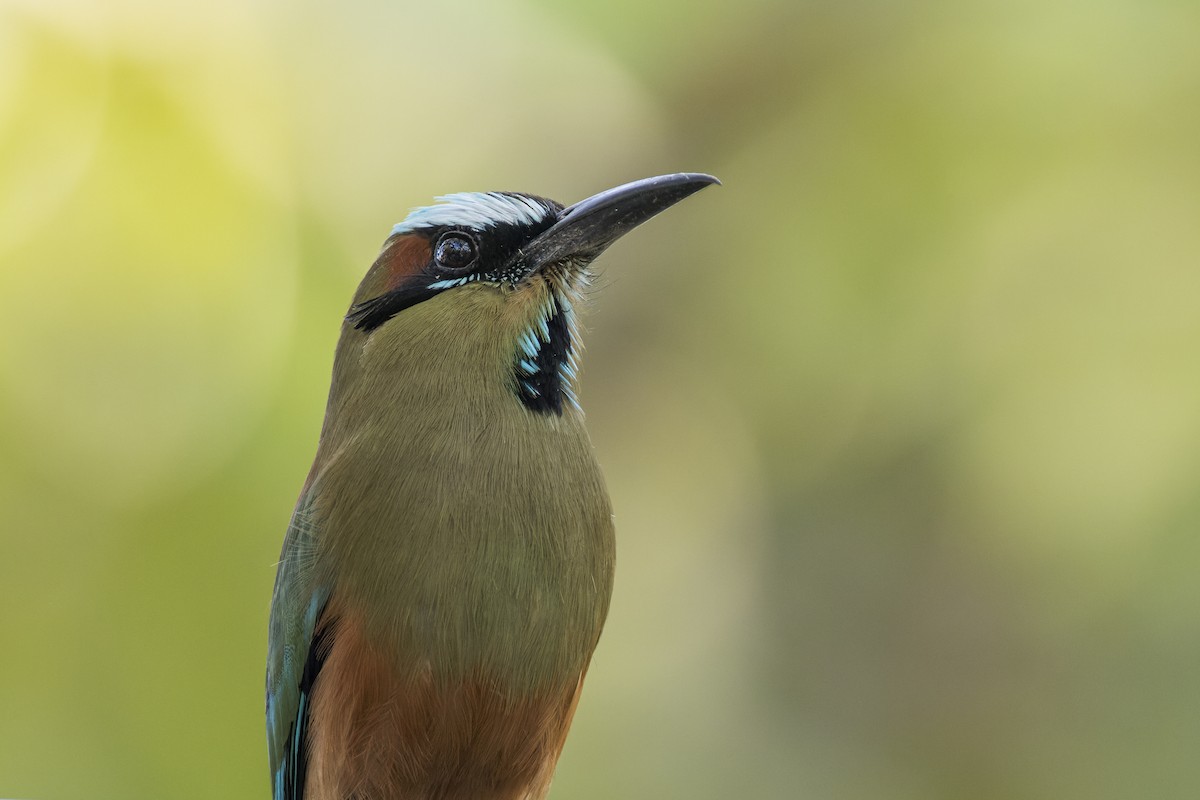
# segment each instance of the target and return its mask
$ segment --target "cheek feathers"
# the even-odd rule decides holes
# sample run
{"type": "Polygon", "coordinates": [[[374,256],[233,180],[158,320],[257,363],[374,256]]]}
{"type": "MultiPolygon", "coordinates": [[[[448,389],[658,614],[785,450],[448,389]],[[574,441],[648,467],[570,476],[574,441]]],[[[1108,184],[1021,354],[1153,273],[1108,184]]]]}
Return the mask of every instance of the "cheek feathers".
{"type": "Polygon", "coordinates": [[[357,302],[384,294],[398,288],[409,278],[420,273],[431,261],[431,244],[424,236],[414,233],[394,237],[384,248],[370,268],[360,285],[356,298],[357,302]]]}

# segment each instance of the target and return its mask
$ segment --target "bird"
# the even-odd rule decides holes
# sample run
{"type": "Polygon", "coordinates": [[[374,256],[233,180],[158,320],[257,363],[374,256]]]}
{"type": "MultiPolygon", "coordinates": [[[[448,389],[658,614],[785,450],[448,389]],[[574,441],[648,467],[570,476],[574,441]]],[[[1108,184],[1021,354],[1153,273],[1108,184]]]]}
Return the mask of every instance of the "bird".
{"type": "Polygon", "coordinates": [[[615,540],[611,503],[577,400],[580,354],[578,316],[596,257],[625,233],[718,179],[707,174],[678,173],[629,182],[567,207],[541,196],[514,192],[472,192],[444,195],[395,224],[354,295],[335,349],[330,391],[315,456],[286,531],[271,602],[266,679],[267,738],[274,800],[536,800],[546,796],[605,620],[613,587],[615,540]]]}

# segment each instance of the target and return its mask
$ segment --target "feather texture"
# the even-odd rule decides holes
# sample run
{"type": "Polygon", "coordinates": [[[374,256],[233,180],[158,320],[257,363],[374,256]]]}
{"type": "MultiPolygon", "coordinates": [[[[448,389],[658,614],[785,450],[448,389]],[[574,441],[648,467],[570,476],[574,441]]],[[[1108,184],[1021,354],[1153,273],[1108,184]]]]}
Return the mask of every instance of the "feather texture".
{"type": "Polygon", "coordinates": [[[513,363],[524,331],[540,331],[551,287],[533,282],[518,295],[493,285],[472,283],[414,305],[367,334],[346,322],[335,358],[333,386],[310,483],[289,528],[273,606],[269,712],[276,800],[531,800],[545,795],[606,613],[612,584],[613,534],[609,501],[578,408],[568,404],[561,415],[531,412],[513,389],[513,363]],[[329,646],[307,687],[303,665],[313,644],[329,646]],[[286,782],[289,765],[303,766],[303,778],[286,782]],[[471,335],[471,331],[506,332],[502,335],[471,335]],[[302,739],[288,739],[294,725],[302,739]]]}

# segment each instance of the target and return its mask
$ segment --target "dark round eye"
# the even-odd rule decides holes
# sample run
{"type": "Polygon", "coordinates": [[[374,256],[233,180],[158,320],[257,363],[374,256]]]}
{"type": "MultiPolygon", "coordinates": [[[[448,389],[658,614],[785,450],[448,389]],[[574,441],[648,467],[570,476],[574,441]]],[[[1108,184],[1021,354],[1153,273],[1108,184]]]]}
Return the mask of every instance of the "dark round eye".
{"type": "Polygon", "coordinates": [[[475,242],[466,234],[459,232],[449,232],[444,234],[438,239],[434,252],[434,258],[437,265],[442,268],[452,270],[462,270],[472,265],[477,258],[477,250],[475,242]]]}

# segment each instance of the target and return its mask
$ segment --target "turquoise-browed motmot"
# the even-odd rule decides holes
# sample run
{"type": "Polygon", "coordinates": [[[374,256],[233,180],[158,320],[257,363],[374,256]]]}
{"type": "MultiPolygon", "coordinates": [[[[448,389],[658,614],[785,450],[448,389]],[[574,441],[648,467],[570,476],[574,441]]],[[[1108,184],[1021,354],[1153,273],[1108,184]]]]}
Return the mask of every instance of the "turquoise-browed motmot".
{"type": "Polygon", "coordinates": [[[717,179],[701,174],[674,174],[626,184],[566,208],[542,197],[504,192],[454,194],[413,212],[394,229],[356,292],[337,345],[327,409],[317,451],[285,537],[271,608],[267,677],[267,729],[275,800],[531,800],[545,796],[606,616],[613,579],[614,537],[610,504],[576,398],[579,345],[576,311],[592,260],[621,235],[717,179]]]}

